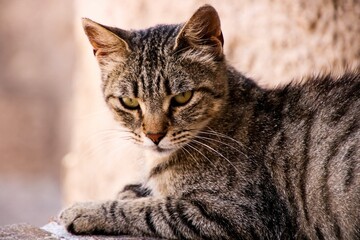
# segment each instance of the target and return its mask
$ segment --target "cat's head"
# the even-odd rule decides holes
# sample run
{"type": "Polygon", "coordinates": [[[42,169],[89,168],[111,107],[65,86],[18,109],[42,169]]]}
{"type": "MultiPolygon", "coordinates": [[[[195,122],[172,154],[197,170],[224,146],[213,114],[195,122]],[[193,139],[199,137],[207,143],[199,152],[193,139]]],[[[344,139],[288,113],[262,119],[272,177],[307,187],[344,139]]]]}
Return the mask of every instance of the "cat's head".
{"type": "Polygon", "coordinates": [[[226,66],[223,53],[223,39],[218,15],[215,9],[209,5],[205,5],[197,10],[186,24],[172,25],[160,25],[148,29],[136,31],[128,31],[98,24],[88,19],[83,19],[83,26],[93,48],[101,70],[104,96],[115,117],[123,126],[129,130],[129,134],[134,141],[150,151],[163,155],[170,154],[191,141],[218,114],[225,101],[227,94],[226,66]]]}

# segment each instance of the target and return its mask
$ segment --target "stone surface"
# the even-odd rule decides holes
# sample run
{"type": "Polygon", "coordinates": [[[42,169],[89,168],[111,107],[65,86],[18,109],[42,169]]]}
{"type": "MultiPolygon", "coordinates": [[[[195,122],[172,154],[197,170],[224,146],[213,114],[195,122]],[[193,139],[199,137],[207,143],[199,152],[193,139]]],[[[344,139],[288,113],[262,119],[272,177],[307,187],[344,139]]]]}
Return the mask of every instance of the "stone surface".
{"type": "Polygon", "coordinates": [[[63,226],[58,224],[57,222],[53,221],[41,228],[51,233],[55,236],[59,237],[60,239],[71,240],[157,240],[154,238],[132,237],[130,236],[102,236],[98,235],[84,236],[73,235],[67,232],[63,226]]]}
{"type": "Polygon", "coordinates": [[[40,239],[55,240],[59,239],[50,233],[43,230],[27,224],[15,224],[13,225],[8,225],[0,227],[0,239],[3,240],[15,240],[34,239],[40,239]]]}
{"type": "Polygon", "coordinates": [[[125,236],[105,236],[95,235],[83,236],[73,235],[67,232],[64,227],[60,225],[57,222],[53,221],[46,225],[41,228],[38,228],[28,224],[16,224],[12,225],[0,226],[0,240],[27,240],[34,239],[41,240],[39,239],[50,240],[103,240],[156,240],[153,238],[144,238],[125,236]]]}
{"type": "Polygon", "coordinates": [[[42,227],[42,229],[53,234],[53,236],[55,236],[60,239],[69,240],[150,240],[154,238],[142,238],[126,236],[103,236],[97,235],[85,236],[73,235],[67,232],[63,226],[58,224],[57,222],[53,221],[42,227]]]}

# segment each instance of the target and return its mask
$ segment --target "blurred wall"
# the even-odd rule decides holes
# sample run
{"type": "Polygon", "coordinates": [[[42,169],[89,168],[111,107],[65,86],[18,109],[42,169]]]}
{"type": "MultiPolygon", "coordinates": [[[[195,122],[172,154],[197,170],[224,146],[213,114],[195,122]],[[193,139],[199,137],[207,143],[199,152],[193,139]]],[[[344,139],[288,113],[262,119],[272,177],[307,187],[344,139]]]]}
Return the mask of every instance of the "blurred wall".
{"type": "Polygon", "coordinates": [[[329,0],[295,0],[230,0],[226,1],[214,0],[205,1],[185,0],[180,2],[173,0],[135,0],[96,0],[92,1],[76,0],[74,25],[77,42],[77,57],[75,76],[74,113],[71,151],[63,160],[64,176],[64,197],[67,204],[77,201],[95,199],[104,199],[113,197],[125,183],[141,179],[140,167],[142,160],[140,151],[121,139],[119,127],[112,119],[101,97],[99,71],[91,47],[81,27],[80,17],[88,17],[103,24],[128,29],[144,28],[160,23],[176,23],[186,21],[198,7],[205,3],[210,3],[217,9],[221,18],[225,42],[225,52],[230,63],[246,74],[258,80],[261,84],[271,86],[284,83],[311,74],[330,72],[335,74],[343,72],[347,68],[360,68],[360,1],[354,0],[333,1],[329,0]]]}
{"type": "Polygon", "coordinates": [[[72,76],[74,61],[73,18],[73,2],[69,0],[58,1],[54,0],[34,0],[30,1],[16,0],[0,0],[0,225],[21,222],[26,222],[40,226],[48,222],[49,218],[57,213],[61,206],[60,183],[60,160],[68,150],[70,133],[69,115],[71,105],[72,87],[72,76]]]}

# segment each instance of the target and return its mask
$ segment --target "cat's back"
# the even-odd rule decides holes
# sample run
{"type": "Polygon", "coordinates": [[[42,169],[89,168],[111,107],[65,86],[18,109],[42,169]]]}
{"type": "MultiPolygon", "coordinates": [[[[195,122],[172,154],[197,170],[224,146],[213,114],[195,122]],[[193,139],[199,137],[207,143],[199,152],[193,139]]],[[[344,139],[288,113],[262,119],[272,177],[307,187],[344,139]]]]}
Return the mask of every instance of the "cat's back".
{"type": "Polygon", "coordinates": [[[329,75],[311,77],[304,81],[304,83],[290,84],[281,92],[286,94],[288,89],[292,89],[290,93],[293,101],[291,102],[294,106],[305,107],[309,108],[310,111],[318,112],[323,112],[324,116],[323,117],[336,124],[341,122],[342,117],[347,117],[358,118],[357,110],[359,110],[360,98],[360,72],[349,72],[337,77],[329,75]]]}
{"type": "Polygon", "coordinates": [[[323,76],[313,77],[302,83],[288,85],[269,94],[269,102],[273,101],[278,107],[273,115],[273,130],[268,136],[266,158],[279,190],[287,193],[286,198],[291,210],[296,213],[296,220],[306,234],[315,237],[329,239],[333,237],[348,239],[352,239],[355,234],[359,235],[360,213],[360,124],[360,72],[349,72],[339,77],[323,76]]]}
{"type": "Polygon", "coordinates": [[[274,91],[268,95],[270,100],[270,104],[274,103],[279,106],[278,120],[286,125],[291,129],[290,126],[294,126],[300,133],[307,133],[306,140],[309,144],[314,143],[314,147],[323,143],[326,139],[333,141],[343,135],[345,136],[338,141],[343,142],[346,137],[357,136],[354,140],[358,141],[359,136],[360,118],[359,112],[360,108],[360,72],[350,72],[338,77],[334,77],[330,75],[311,77],[302,83],[294,83],[274,91]],[[313,140],[318,138],[319,143],[313,140]]]}

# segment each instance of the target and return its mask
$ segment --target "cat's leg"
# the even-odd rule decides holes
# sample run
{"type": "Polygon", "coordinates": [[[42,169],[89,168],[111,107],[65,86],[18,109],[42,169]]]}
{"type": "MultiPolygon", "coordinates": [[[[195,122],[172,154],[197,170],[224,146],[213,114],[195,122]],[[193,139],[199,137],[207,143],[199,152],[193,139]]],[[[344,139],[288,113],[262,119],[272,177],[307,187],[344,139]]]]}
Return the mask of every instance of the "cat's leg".
{"type": "Polygon", "coordinates": [[[121,200],[129,199],[133,199],[150,196],[151,192],[149,189],[145,187],[141,184],[131,184],[127,185],[117,194],[116,199],[121,200]]]}
{"type": "MultiPolygon", "coordinates": [[[[130,200],[122,200],[93,203],[83,203],[77,204],[63,211],[60,216],[61,221],[69,231],[75,234],[89,234],[94,233],[117,234],[126,234],[136,236],[142,236],[185,239],[237,239],[242,236],[245,239],[251,239],[259,235],[254,233],[254,229],[260,229],[255,226],[257,221],[250,221],[251,216],[246,220],[247,216],[239,212],[239,205],[233,209],[224,208],[224,204],[218,204],[210,200],[189,199],[159,198],[149,197],[130,200]],[[241,215],[241,223],[235,224],[232,220],[236,219],[239,220],[241,215]]],[[[232,203],[228,203],[225,206],[232,206],[237,204],[232,203]]]]}

